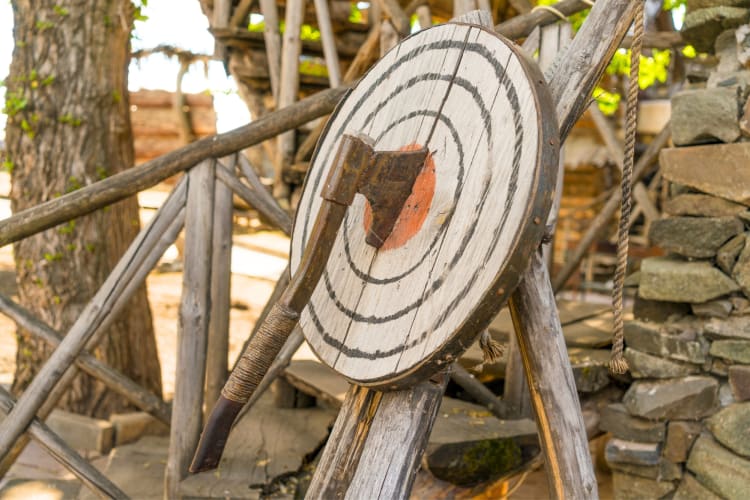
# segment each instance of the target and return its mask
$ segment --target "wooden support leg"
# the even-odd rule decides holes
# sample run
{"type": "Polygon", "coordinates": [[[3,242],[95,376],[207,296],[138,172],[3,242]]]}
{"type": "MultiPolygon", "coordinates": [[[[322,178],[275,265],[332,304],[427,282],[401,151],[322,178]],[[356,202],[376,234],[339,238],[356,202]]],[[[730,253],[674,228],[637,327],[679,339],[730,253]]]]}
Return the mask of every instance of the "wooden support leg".
{"type": "Polygon", "coordinates": [[[0,458],[4,458],[55,388],[61,386],[64,376],[84,348],[92,349],[116,316],[124,307],[132,294],[141,284],[169,242],[165,238],[184,207],[185,184],[180,182],[167,201],[147,227],[142,230],[120,260],[102,286],[86,307],[59,345],[18,400],[10,414],[0,426],[0,458]]]}
{"type": "Polygon", "coordinates": [[[189,465],[199,439],[202,426],[203,396],[210,303],[213,222],[214,218],[215,160],[208,160],[193,168],[188,174],[188,193],[186,212],[186,238],[182,296],[179,316],[178,345],[174,400],[173,404],[169,452],[165,476],[165,498],[179,498],[179,482],[187,475],[189,465]]]}
{"type": "MultiPolygon", "coordinates": [[[[78,478],[98,495],[104,498],[127,499],[127,495],[69,446],[56,434],[48,427],[37,419],[33,419],[27,431],[32,439],[36,440],[50,455],[78,478]]],[[[10,412],[14,404],[12,396],[0,387],[0,412],[6,415],[10,412]]]]}
{"type": "Polygon", "coordinates": [[[340,498],[371,499],[405,499],[409,497],[419,464],[440,406],[448,377],[448,373],[442,373],[432,381],[425,381],[408,390],[383,393],[354,385],[350,388],[316,470],[306,497],[310,499],[336,499],[340,498]]]}
{"type": "Polygon", "coordinates": [[[566,348],[555,300],[546,266],[540,251],[536,252],[522,282],[513,294],[510,304],[518,344],[525,370],[544,454],[551,498],[586,499],[598,497],[596,478],[588,451],[588,443],[572,370],[566,348]]]}
{"type": "MultiPolygon", "coordinates": [[[[206,393],[207,411],[210,411],[210,405],[217,400],[228,375],[229,323],[231,300],[231,265],[233,210],[232,191],[223,182],[215,182],[213,232],[211,274],[211,306],[206,367],[206,393]]],[[[229,159],[232,166],[236,160],[236,154],[229,159]]]]}

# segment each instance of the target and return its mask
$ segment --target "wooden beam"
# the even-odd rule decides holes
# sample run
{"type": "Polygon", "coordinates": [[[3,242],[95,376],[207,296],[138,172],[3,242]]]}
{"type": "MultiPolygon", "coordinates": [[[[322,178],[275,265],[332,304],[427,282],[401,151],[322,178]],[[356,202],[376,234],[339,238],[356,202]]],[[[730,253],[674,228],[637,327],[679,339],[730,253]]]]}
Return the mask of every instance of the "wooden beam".
{"type": "Polygon", "coordinates": [[[231,27],[246,27],[246,23],[248,22],[248,16],[250,12],[254,0],[240,0],[239,4],[235,7],[231,17],[228,24],[231,27]]]}
{"type": "Polygon", "coordinates": [[[228,169],[219,163],[216,167],[216,174],[218,179],[244,201],[255,209],[262,215],[270,221],[287,235],[291,235],[291,219],[287,213],[281,208],[265,189],[262,185],[260,190],[249,188],[244,184],[228,169]]]}
{"type": "Polygon", "coordinates": [[[461,365],[455,362],[451,369],[451,379],[462,388],[473,398],[480,404],[488,408],[493,415],[502,420],[513,418],[518,418],[514,408],[505,400],[499,398],[482,383],[478,380],[461,365]]]}
{"type": "Polygon", "coordinates": [[[275,0],[260,0],[260,8],[261,12],[264,17],[264,30],[263,35],[264,39],[272,91],[274,101],[278,106],[279,99],[281,56],[281,38],[279,30],[278,8],[275,0]]]}
{"type": "MultiPolygon", "coordinates": [[[[57,461],[72,473],[96,494],[103,498],[128,499],[129,497],[97,469],[66,444],[63,440],[41,421],[35,418],[29,425],[28,432],[32,439],[36,441],[57,461]]],[[[5,416],[10,413],[14,405],[13,397],[0,385],[0,410],[5,416]]]]}
{"type": "Polygon", "coordinates": [[[434,381],[425,381],[408,390],[383,393],[353,385],[347,395],[317,467],[306,498],[374,498],[374,492],[378,492],[377,498],[408,499],[420,460],[439,409],[448,376],[444,373],[437,376],[434,381]]]}
{"type": "MultiPolygon", "coordinates": [[[[125,397],[138,408],[150,414],[165,424],[169,425],[171,412],[168,405],[159,397],[144,389],[122,373],[110,367],[90,354],[85,352],[75,360],[77,366],[83,371],[99,380],[109,388],[125,397]]],[[[0,295],[0,311],[34,336],[42,340],[52,347],[57,347],[62,340],[62,335],[35,317],[27,310],[5,296],[0,295]]]]}
{"type": "Polygon", "coordinates": [[[341,83],[341,73],[338,56],[328,4],[328,0],[314,0],[315,9],[323,47],[325,61],[328,72],[329,84],[330,87],[338,87],[341,83]]]}
{"type": "Polygon", "coordinates": [[[407,36],[410,32],[410,24],[409,17],[404,12],[399,4],[396,0],[376,0],[377,3],[383,11],[384,16],[384,20],[390,20],[393,24],[393,26],[401,37],[407,36]]]}
{"type": "MultiPolygon", "coordinates": [[[[521,283],[513,293],[510,304],[518,342],[525,369],[545,457],[550,495],[554,498],[596,498],[597,484],[588,450],[588,444],[572,371],[566,350],[555,299],[546,265],[540,252],[535,252],[521,283]]],[[[556,69],[550,80],[550,89],[556,106],[562,141],[582,113],[594,87],[631,23],[637,3],[630,0],[600,0],[595,5],[567,51],[558,56],[562,62],[554,65],[556,69]]]]}
{"type": "MultiPolygon", "coordinates": [[[[208,336],[206,367],[206,382],[205,399],[210,404],[217,400],[228,376],[229,329],[231,301],[231,266],[232,252],[233,206],[232,191],[225,183],[214,182],[213,231],[210,277],[211,281],[210,302],[210,316],[208,336]]],[[[226,159],[228,164],[235,166],[238,153],[226,159]]],[[[210,411],[210,406],[206,404],[206,411],[210,411]]]]}
{"type": "MultiPolygon", "coordinates": [[[[277,109],[282,109],[291,105],[296,101],[299,88],[299,61],[301,49],[300,31],[304,16],[304,0],[288,0],[286,4],[285,21],[285,29],[282,46],[279,94],[277,104],[277,109]]],[[[284,168],[292,163],[296,146],[296,129],[291,129],[280,134],[277,140],[277,156],[274,161],[274,183],[273,194],[276,199],[284,200],[289,197],[289,186],[284,182],[282,175],[284,168]]]]}
{"type": "Polygon", "coordinates": [[[293,128],[330,113],[349,89],[345,86],[323,91],[284,109],[266,115],[248,124],[226,133],[204,138],[137,167],[132,168],[93,184],[25,210],[0,221],[0,247],[41,231],[94,211],[151,187],[207,158],[225,156],[271,138],[286,130],[293,128]]]}
{"type": "MultiPolygon", "coordinates": [[[[547,10],[539,9],[520,16],[515,17],[496,26],[495,27],[496,31],[506,37],[514,40],[523,38],[531,33],[535,27],[542,26],[560,21],[559,17],[547,10]]],[[[563,0],[553,6],[563,15],[569,16],[583,10],[591,8],[584,0],[563,0]]]]}
{"type": "Polygon", "coordinates": [[[211,293],[211,275],[215,182],[215,160],[206,160],[188,173],[188,188],[186,210],[186,233],[182,294],[179,315],[177,362],[168,459],[165,474],[165,498],[179,498],[179,482],[187,475],[189,465],[199,439],[202,426],[204,390],[211,293]]]}
{"type": "Polygon", "coordinates": [[[146,276],[172,241],[175,235],[175,223],[184,207],[186,183],[180,182],[157,214],[137,236],[120,259],[111,273],[71,327],[62,341],[22,394],[10,415],[0,424],[0,458],[4,458],[19,437],[54,390],[63,390],[61,378],[67,378],[74,361],[84,349],[92,349],[127,303],[134,292],[145,280],[146,276]]]}

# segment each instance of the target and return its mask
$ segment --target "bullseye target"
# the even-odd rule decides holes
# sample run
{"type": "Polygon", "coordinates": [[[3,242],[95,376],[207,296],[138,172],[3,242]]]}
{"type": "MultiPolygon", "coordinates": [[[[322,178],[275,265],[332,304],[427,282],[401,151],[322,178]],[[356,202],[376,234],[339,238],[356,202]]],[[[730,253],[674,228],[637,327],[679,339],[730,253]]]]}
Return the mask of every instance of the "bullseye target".
{"type": "Polygon", "coordinates": [[[504,303],[542,237],[557,168],[557,121],[540,71],[510,42],[477,26],[449,23],[424,30],[400,43],[372,68],[335,111],[313,157],[295,222],[291,251],[292,272],[296,271],[321,203],[320,192],[343,134],[365,134],[374,140],[376,150],[408,150],[426,146],[430,153],[390,236],[378,251],[364,242],[372,211],[361,194],[348,209],[325,272],[300,320],[307,341],[323,362],[356,383],[381,389],[403,387],[428,377],[467,348],[504,303]]]}

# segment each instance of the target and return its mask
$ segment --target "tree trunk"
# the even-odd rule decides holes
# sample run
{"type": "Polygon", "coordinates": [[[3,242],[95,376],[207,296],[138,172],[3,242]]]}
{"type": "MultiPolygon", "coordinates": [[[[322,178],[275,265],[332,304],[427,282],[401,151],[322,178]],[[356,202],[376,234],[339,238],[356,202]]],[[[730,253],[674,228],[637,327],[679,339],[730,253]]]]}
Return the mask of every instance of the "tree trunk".
{"type": "MultiPolygon", "coordinates": [[[[131,0],[90,0],[84,3],[71,0],[13,0],[15,48],[7,82],[6,167],[12,168],[11,208],[16,212],[92,183],[130,167],[134,159],[127,87],[127,78],[133,10],[131,0]]],[[[13,244],[20,302],[53,328],[66,332],[140,229],[137,200],[133,198],[13,244]]],[[[114,324],[94,354],[156,394],[161,394],[161,379],[150,310],[145,287],[136,293],[124,315],[114,324]]],[[[129,407],[126,401],[86,375],[79,375],[60,405],[71,411],[100,417],[129,407]]],[[[17,363],[13,390],[22,391],[51,352],[26,332],[19,329],[17,363]]]]}

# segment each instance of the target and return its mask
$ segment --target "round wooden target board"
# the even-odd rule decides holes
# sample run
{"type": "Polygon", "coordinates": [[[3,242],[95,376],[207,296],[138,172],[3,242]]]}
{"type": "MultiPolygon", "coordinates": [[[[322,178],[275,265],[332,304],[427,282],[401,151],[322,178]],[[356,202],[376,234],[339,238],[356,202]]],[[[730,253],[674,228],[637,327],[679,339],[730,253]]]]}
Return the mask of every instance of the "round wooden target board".
{"type": "Polygon", "coordinates": [[[362,133],[374,139],[376,150],[405,150],[427,145],[430,154],[389,239],[378,251],[364,242],[371,211],[360,194],[348,210],[322,278],[299,321],[307,341],[322,361],[355,383],[381,389],[401,388],[428,378],[468,347],[495,315],[518,282],[531,254],[539,247],[552,198],[558,158],[557,123],[553,105],[538,68],[515,45],[476,25],[445,24],[416,33],[386,54],[338,106],[316,150],[299,205],[291,246],[291,270],[296,271],[321,203],[320,192],[342,135],[362,133]]]}

